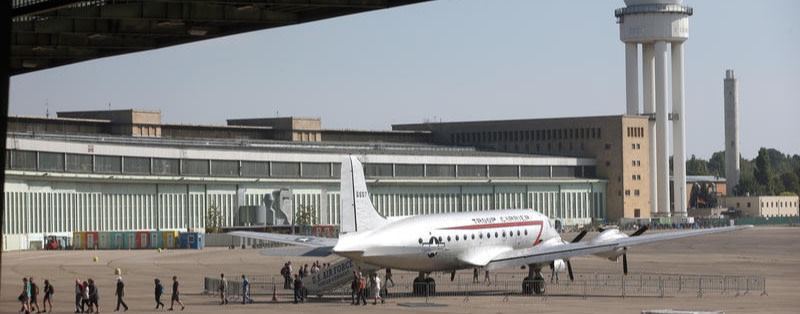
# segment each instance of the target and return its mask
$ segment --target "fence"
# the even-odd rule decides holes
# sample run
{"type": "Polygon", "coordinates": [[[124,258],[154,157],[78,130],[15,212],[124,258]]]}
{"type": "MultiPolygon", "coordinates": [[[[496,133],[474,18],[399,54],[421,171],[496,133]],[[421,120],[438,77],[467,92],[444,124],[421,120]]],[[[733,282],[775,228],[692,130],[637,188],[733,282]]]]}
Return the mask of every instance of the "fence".
{"type": "MultiPolygon", "coordinates": [[[[434,273],[430,277],[435,279],[435,284],[415,288],[413,280],[418,273],[395,271],[394,284],[383,282],[384,294],[389,298],[417,298],[462,297],[465,301],[474,296],[498,296],[506,299],[510,297],[534,296],[545,297],[552,296],[617,297],[637,296],[642,297],[659,297],[679,295],[689,295],[700,297],[710,293],[737,296],[752,294],[767,295],[766,285],[764,275],[709,275],[644,273],[624,275],[618,273],[575,273],[572,282],[565,273],[552,279],[550,274],[545,274],[544,282],[535,284],[544,290],[542,294],[524,293],[523,281],[528,272],[497,272],[486,278],[482,272],[476,281],[471,274],[457,274],[451,282],[450,274],[442,273],[434,273]]],[[[293,298],[293,289],[285,289],[283,277],[279,275],[256,275],[248,276],[251,286],[251,295],[256,296],[262,295],[272,297],[273,291],[281,299],[285,300],[293,298]]],[[[318,297],[338,299],[342,302],[349,302],[351,297],[350,285],[345,285],[318,297]]],[[[213,295],[218,293],[220,278],[205,277],[204,293],[213,295]]],[[[234,298],[239,297],[241,292],[241,282],[228,280],[228,295],[234,298]]]]}

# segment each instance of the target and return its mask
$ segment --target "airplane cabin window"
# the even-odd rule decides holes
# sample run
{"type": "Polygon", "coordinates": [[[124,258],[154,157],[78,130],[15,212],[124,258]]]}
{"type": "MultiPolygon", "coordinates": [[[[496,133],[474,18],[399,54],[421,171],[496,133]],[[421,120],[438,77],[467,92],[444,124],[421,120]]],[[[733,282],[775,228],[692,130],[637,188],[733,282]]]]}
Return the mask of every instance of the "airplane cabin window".
{"type": "Polygon", "coordinates": [[[517,236],[520,236],[520,232],[521,231],[517,230],[517,236]]]}
{"type": "Polygon", "coordinates": [[[423,243],[423,239],[421,238],[420,237],[418,241],[420,245],[421,244],[423,243]]]}
{"type": "Polygon", "coordinates": [[[447,241],[450,242],[451,241],[451,237],[449,236],[447,236],[447,241]]]}
{"type": "Polygon", "coordinates": [[[506,235],[506,233],[507,232],[503,231],[502,235],[505,239],[506,235]]]}
{"type": "Polygon", "coordinates": [[[489,237],[490,239],[491,237],[491,233],[487,232],[487,236],[486,234],[488,240],[489,237]]]}
{"type": "Polygon", "coordinates": [[[527,229],[525,230],[524,231],[524,235],[526,235],[527,237],[528,233],[527,229]]]}
{"type": "Polygon", "coordinates": [[[441,243],[443,243],[443,240],[441,236],[438,237],[438,242],[441,243]]]}
{"type": "Polygon", "coordinates": [[[483,239],[483,235],[481,232],[479,235],[480,240],[481,239],[483,239]]]}
{"type": "Polygon", "coordinates": [[[456,235],[455,238],[456,241],[459,241],[459,235],[456,235]]]}
{"type": "Polygon", "coordinates": [[[499,238],[499,236],[498,232],[495,232],[494,236],[497,238],[499,238]]]}

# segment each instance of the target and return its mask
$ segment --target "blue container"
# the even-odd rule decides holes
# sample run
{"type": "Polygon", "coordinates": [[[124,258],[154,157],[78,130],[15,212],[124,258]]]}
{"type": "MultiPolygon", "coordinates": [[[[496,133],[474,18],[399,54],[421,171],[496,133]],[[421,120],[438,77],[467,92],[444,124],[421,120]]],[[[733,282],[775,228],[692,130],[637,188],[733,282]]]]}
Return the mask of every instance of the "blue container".
{"type": "Polygon", "coordinates": [[[186,249],[203,249],[203,234],[194,232],[189,232],[187,233],[181,233],[179,237],[179,247],[186,249]]]}
{"type": "Polygon", "coordinates": [[[120,249],[136,249],[137,245],[136,232],[119,232],[122,234],[123,238],[123,247],[120,249]]]}
{"type": "Polygon", "coordinates": [[[114,231],[116,232],[109,232],[109,248],[112,249],[124,249],[124,238],[125,236],[123,232],[118,232],[114,231]]]}
{"type": "Polygon", "coordinates": [[[111,232],[98,232],[98,248],[106,250],[107,249],[112,249],[111,245],[112,243],[112,239],[110,235],[111,232]]]}

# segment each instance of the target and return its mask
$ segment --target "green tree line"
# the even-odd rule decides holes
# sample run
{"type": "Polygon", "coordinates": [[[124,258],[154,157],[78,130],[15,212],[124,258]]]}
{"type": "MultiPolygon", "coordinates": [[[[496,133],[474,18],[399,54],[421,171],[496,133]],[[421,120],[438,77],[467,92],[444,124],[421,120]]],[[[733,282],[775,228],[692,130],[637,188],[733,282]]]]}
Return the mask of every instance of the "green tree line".
{"type": "MultiPolygon", "coordinates": [[[[734,195],[800,195],[800,155],[787,155],[775,149],[761,147],[759,151],[757,157],[752,160],[748,160],[740,157],[740,180],[733,190],[734,195]]],[[[686,162],[687,175],[711,175],[725,178],[725,161],[724,150],[712,154],[711,158],[707,160],[692,155],[686,162]]]]}

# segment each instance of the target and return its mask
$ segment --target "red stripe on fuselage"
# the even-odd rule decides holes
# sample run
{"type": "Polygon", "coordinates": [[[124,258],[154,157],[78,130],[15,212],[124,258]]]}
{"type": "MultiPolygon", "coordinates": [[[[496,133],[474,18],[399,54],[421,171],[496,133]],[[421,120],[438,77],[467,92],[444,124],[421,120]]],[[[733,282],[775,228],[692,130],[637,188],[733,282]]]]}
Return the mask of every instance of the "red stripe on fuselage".
{"type": "Polygon", "coordinates": [[[496,223],[488,224],[481,224],[444,228],[446,230],[464,230],[485,229],[501,228],[510,227],[515,227],[537,225],[542,225],[542,221],[525,221],[521,222],[496,223]]]}

